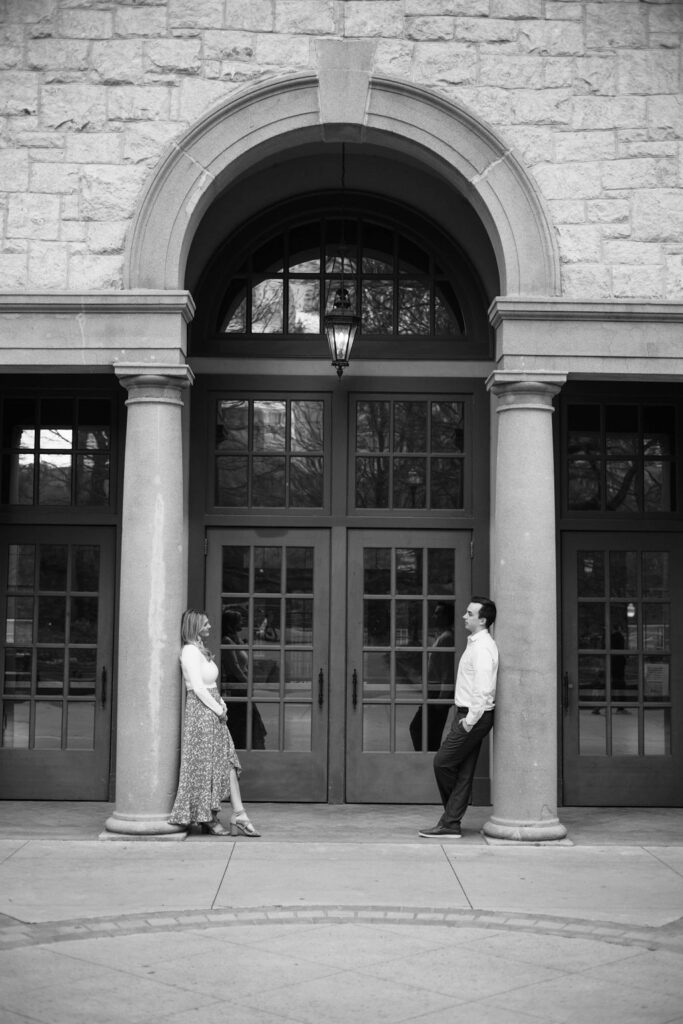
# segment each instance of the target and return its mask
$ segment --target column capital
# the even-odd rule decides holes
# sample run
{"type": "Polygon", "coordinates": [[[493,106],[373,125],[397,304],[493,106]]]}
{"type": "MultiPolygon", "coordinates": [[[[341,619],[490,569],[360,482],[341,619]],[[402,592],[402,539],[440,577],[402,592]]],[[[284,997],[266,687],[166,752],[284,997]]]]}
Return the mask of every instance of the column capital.
{"type": "Polygon", "coordinates": [[[194,383],[194,373],[187,364],[173,365],[157,365],[120,363],[114,366],[114,371],[120,383],[128,392],[127,405],[142,403],[161,403],[182,404],[179,393],[189,388],[194,383]]]}
{"type": "Polygon", "coordinates": [[[552,372],[542,375],[527,375],[504,371],[493,371],[486,380],[486,388],[499,398],[498,413],[503,412],[509,409],[536,409],[540,411],[552,411],[552,401],[560,391],[567,378],[566,374],[552,372]]]}

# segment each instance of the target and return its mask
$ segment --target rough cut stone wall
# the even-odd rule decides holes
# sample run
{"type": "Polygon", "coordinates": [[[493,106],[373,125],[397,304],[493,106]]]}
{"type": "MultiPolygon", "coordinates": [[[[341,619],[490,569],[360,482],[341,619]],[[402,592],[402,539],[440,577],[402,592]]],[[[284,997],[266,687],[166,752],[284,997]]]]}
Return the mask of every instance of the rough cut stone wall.
{"type": "Polygon", "coordinates": [[[475,116],[487,121],[523,160],[546,199],[558,235],[565,297],[683,300],[683,106],[681,100],[682,0],[228,0],[0,0],[0,289],[92,289],[121,287],[125,236],[144,185],[165,148],[213,106],[252,84],[293,71],[316,71],[314,39],[321,37],[371,39],[376,45],[373,72],[429,87],[467,106],[475,116]]]}

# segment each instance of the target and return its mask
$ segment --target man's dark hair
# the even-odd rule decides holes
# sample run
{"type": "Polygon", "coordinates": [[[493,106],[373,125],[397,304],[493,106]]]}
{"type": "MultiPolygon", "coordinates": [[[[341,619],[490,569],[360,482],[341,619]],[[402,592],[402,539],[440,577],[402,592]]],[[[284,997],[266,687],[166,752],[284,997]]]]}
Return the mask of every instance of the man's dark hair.
{"type": "Polygon", "coordinates": [[[485,620],[487,630],[496,620],[497,611],[495,603],[489,597],[471,596],[471,604],[480,604],[481,608],[479,614],[479,618],[485,620]]]}

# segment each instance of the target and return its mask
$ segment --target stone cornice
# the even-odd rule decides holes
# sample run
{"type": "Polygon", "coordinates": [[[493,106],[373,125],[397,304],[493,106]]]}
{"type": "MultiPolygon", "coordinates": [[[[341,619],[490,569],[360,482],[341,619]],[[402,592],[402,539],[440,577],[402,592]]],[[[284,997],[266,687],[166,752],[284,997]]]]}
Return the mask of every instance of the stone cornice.
{"type": "Polygon", "coordinates": [[[665,302],[648,302],[641,300],[609,300],[591,301],[519,296],[521,297],[496,297],[488,308],[489,319],[493,327],[498,328],[505,320],[526,321],[571,322],[582,321],[605,322],[622,322],[683,323],[683,303],[665,302]]]}
{"type": "Polygon", "coordinates": [[[75,292],[30,292],[0,291],[0,314],[61,314],[65,315],[112,314],[180,314],[186,323],[191,322],[195,312],[194,300],[189,292],[184,290],[143,290],[103,291],[75,292]]]}

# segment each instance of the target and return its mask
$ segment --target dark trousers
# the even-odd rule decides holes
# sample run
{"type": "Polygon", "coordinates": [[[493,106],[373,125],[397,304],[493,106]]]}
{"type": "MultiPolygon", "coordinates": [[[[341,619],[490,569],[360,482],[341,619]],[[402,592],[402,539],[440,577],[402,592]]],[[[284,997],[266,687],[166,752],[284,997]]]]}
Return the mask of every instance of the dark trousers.
{"type": "Polygon", "coordinates": [[[469,803],[477,760],[483,740],[493,726],[494,711],[486,711],[468,733],[460,723],[463,713],[456,711],[451,728],[434,758],[434,772],[444,808],[444,812],[439,823],[449,828],[459,825],[469,803]]]}

